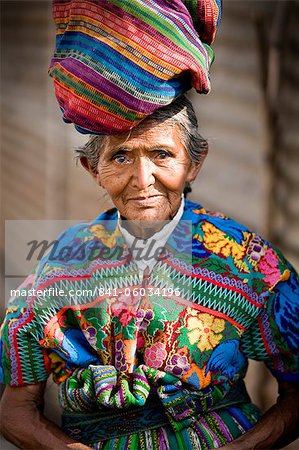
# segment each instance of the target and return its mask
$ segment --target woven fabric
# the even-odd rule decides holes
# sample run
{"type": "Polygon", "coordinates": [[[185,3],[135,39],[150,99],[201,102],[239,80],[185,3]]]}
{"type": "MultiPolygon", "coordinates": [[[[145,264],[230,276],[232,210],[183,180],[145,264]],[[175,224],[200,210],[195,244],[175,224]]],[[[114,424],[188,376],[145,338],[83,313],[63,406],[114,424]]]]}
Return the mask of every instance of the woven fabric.
{"type": "Polygon", "coordinates": [[[90,0],[86,1],[70,0],[54,0],[53,11],[57,34],[55,53],[50,65],[49,74],[54,80],[55,93],[65,121],[73,123],[80,133],[113,134],[129,130],[158,108],[171,103],[177,97],[193,87],[200,93],[206,93],[210,90],[209,69],[214,54],[208,45],[212,43],[221,14],[221,0],[185,0],[186,5],[180,0],[90,0]]]}
{"type": "MultiPolygon", "coordinates": [[[[158,443],[157,449],[183,450],[178,444],[182,441],[181,436],[186,429],[184,448],[197,449],[211,448],[212,435],[218,436],[213,440],[213,444],[224,444],[240,435],[240,429],[248,430],[260,417],[258,409],[251,404],[243,381],[238,382],[222,400],[215,405],[215,400],[221,392],[221,388],[203,389],[200,396],[195,392],[189,392],[188,396],[184,390],[177,390],[176,399],[172,398],[153,396],[149,398],[144,406],[96,410],[90,401],[90,413],[86,408],[87,404],[86,397],[96,399],[98,394],[92,383],[93,376],[87,377],[96,368],[92,366],[87,369],[78,369],[61,385],[60,394],[64,408],[62,418],[62,430],[77,441],[82,442],[95,448],[114,449],[113,445],[117,442],[119,448],[144,448],[141,443],[146,442],[145,435],[150,434],[150,443],[158,443]],[[137,447],[131,446],[134,435],[139,442],[137,447]],[[85,378],[90,378],[91,383],[85,383],[85,378]],[[229,416],[229,420],[225,419],[225,414],[229,416]],[[209,433],[205,424],[209,424],[209,433]]],[[[164,381],[174,390],[175,384],[175,378],[164,381]]],[[[161,385],[167,375],[160,378],[161,385]]],[[[158,371],[153,370],[151,378],[158,371]]],[[[149,373],[148,368],[143,368],[149,373]]]]}
{"type": "Polygon", "coordinates": [[[259,419],[253,404],[214,410],[230,392],[232,387],[245,376],[248,358],[264,361],[278,380],[299,381],[298,351],[299,347],[299,288],[298,275],[277,249],[250,230],[221,214],[208,212],[199,205],[186,201],[183,216],[165,245],[165,251],[144,281],[119,231],[117,210],[110,210],[89,224],[80,224],[67,230],[58,240],[54,251],[44,257],[34,272],[22,285],[20,295],[9,305],[2,331],[2,365],[4,382],[18,386],[45,381],[51,372],[62,388],[61,403],[65,411],[86,413],[122,410],[144,407],[153,393],[158,397],[169,421],[169,425],[108,439],[93,448],[114,448],[191,449],[220,447],[246,431],[259,419]],[[45,295],[33,295],[33,288],[45,295]]]}

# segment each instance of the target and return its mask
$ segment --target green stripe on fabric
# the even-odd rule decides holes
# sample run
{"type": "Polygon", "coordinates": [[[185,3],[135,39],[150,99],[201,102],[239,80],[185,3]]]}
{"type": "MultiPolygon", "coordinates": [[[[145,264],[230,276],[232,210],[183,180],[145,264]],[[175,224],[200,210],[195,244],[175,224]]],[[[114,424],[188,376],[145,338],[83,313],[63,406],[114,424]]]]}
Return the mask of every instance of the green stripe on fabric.
{"type": "MultiPolygon", "coordinates": [[[[199,425],[201,429],[204,436],[205,442],[206,445],[208,449],[213,448],[214,448],[214,441],[210,433],[212,430],[212,432],[215,430],[209,428],[208,423],[206,426],[200,422],[199,425]],[[208,427],[208,431],[207,429],[208,427]]],[[[206,419],[206,417],[203,418],[206,419]]]]}
{"type": "Polygon", "coordinates": [[[139,438],[139,434],[135,433],[131,435],[130,434],[130,439],[128,449],[131,450],[139,449],[140,447],[139,438]]]}
{"type": "Polygon", "coordinates": [[[214,62],[215,56],[214,52],[210,46],[208,44],[204,43],[203,42],[203,46],[204,46],[206,50],[209,55],[210,59],[210,64],[212,64],[214,62]]]}
{"type": "Polygon", "coordinates": [[[166,21],[164,16],[160,15],[157,11],[150,14],[147,12],[147,8],[141,6],[138,8],[134,3],[134,8],[128,2],[124,3],[123,1],[119,0],[114,0],[113,3],[114,4],[132,15],[138,18],[142,21],[147,23],[162,34],[170,39],[179,46],[182,50],[186,51],[186,47],[188,48],[188,52],[194,57],[194,59],[200,62],[200,64],[206,67],[206,63],[205,59],[197,47],[196,47],[187,39],[179,38],[177,32],[182,33],[181,28],[176,28],[173,24],[166,21]],[[159,15],[159,20],[155,18],[155,15],[159,15]],[[165,24],[164,26],[162,20],[165,24]]]}
{"type": "Polygon", "coordinates": [[[191,440],[190,442],[190,437],[188,431],[188,429],[183,429],[176,433],[176,437],[178,442],[179,449],[190,450],[194,449],[193,448],[191,440]]]}
{"type": "Polygon", "coordinates": [[[236,419],[232,417],[231,413],[227,410],[222,410],[224,411],[217,411],[218,416],[219,415],[226,425],[229,431],[233,438],[233,440],[240,436],[241,435],[241,431],[238,426],[238,423],[236,419]]]}
{"type": "Polygon", "coordinates": [[[178,443],[177,439],[176,434],[169,425],[168,427],[164,427],[168,440],[170,449],[173,450],[179,450],[178,443]]]}
{"type": "Polygon", "coordinates": [[[118,439],[118,441],[117,445],[116,450],[122,450],[126,448],[131,448],[128,446],[129,440],[130,442],[130,437],[128,436],[123,436],[118,439]]]}

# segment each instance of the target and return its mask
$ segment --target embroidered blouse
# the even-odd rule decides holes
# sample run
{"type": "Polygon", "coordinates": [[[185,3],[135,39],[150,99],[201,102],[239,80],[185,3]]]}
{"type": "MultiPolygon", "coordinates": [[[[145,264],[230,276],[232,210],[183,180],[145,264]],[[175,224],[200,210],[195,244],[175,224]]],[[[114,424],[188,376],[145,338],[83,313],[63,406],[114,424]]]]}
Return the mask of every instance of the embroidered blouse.
{"type": "Polygon", "coordinates": [[[236,407],[235,400],[220,408],[245,375],[248,358],[263,361],[278,380],[299,381],[299,290],[298,275],[281,253],[258,235],[224,215],[207,211],[199,205],[186,200],[182,217],[160,253],[157,262],[148,277],[142,277],[119,229],[117,211],[113,209],[103,214],[92,222],[71,227],[60,236],[53,251],[46,256],[20,287],[21,295],[10,302],[2,329],[2,380],[14,386],[43,382],[52,373],[55,381],[61,384],[61,403],[65,412],[98,414],[98,420],[106,430],[110,412],[116,411],[129,414],[132,429],[126,430],[122,415],[117,417],[108,435],[92,430],[86,438],[70,426],[69,433],[96,448],[201,448],[216,448],[244,433],[258,420],[259,414],[248,398],[236,407]],[[150,406],[157,401],[165,414],[155,421],[155,408],[150,406]],[[134,420],[134,408],[139,411],[138,421],[134,420]]]}

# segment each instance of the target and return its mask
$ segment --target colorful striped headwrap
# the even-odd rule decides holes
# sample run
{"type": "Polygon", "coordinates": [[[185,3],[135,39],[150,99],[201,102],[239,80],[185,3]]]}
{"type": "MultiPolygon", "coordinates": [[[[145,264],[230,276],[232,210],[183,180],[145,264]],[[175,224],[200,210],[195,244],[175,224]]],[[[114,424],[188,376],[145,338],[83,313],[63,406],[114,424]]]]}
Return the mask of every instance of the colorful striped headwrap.
{"type": "Polygon", "coordinates": [[[50,65],[49,74],[53,77],[56,96],[66,122],[74,124],[78,131],[85,133],[104,134],[114,134],[129,130],[158,108],[171,103],[177,97],[193,87],[200,93],[206,93],[210,90],[209,67],[213,59],[213,53],[209,46],[214,38],[221,14],[221,0],[141,0],[54,0],[53,11],[57,33],[55,53],[50,65]]]}

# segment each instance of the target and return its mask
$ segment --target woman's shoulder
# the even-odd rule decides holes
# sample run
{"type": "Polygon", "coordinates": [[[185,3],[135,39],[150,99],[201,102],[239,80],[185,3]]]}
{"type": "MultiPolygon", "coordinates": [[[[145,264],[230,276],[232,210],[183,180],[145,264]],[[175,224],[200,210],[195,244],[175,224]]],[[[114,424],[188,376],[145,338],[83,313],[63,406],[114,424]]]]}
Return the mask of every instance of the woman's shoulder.
{"type": "Polygon", "coordinates": [[[80,222],[71,226],[62,232],[56,239],[62,244],[70,243],[76,239],[81,239],[86,240],[86,238],[97,237],[95,232],[101,225],[107,232],[111,232],[116,226],[118,218],[118,214],[116,208],[112,208],[99,214],[97,217],[87,222],[80,222]]]}
{"type": "Polygon", "coordinates": [[[90,256],[103,247],[109,246],[117,228],[117,223],[118,217],[117,210],[114,208],[102,213],[94,219],[88,222],[83,222],[75,224],[66,229],[52,242],[52,246],[43,256],[38,267],[38,275],[47,272],[51,269],[51,271],[63,268],[65,270],[69,267],[85,265],[90,261],[90,256]]]}
{"type": "Polygon", "coordinates": [[[237,240],[241,238],[243,233],[247,233],[256,234],[252,231],[250,231],[248,227],[235,220],[221,212],[208,209],[204,207],[200,204],[192,202],[188,200],[185,203],[184,218],[192,220],[195,230],[204,226],[206,227],[204,224],[208,223],[213,226],[222,231],[232,238],[237,240]]]}
{"type": "Polygon", "coordinates": [[[237,269],[240,275],[248,276],[247,274],[254,278],[260,278],[265,282],[268,289],[272,289],[278,282],[288,278],[290,273],[297,275],[294,269],[284,256],[281,251],[257,233],[235,220],[222,213],[210,211],[200,205],[188,201],[186,206],[189,212],[189,218],[192,217],[193,227],[193,245],[200,250],[199,254],[201,258],[215,258],[231,265],[231,269],[237,269]]]}

